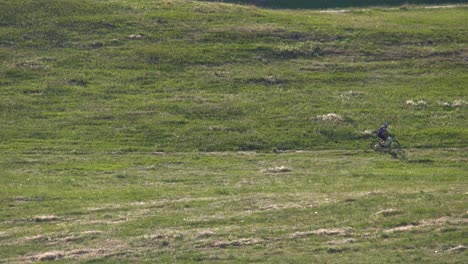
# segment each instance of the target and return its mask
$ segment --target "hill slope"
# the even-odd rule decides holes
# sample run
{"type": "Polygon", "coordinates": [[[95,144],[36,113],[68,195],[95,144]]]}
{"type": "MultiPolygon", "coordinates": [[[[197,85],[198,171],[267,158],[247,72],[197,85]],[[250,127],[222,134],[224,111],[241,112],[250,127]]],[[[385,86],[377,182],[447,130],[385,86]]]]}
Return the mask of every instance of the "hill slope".
{"type": "Polygon", "coordinates": [[[99,150],[132,151],[139,150],[176,151],[272,150],[279,149],[367,148],[368,133],[386,121],[406,147],[466,147],[468,134],[466,121],[467,115],[466,71],[468,10],[464,6],[436,10],[421,8],[355,10],[343,13],[323,13],[315,11],[276,11],[227,4],[186,1],[80,1],[51,0],[40,1],[4,1],[0,18],[0,57],[3,63],[0,72],[1,143],[6,150],[33,151],[90,151],[99,150]]]}
{"type": "Polygon", "coordinates": [[[467,205],[467,71],[467,7],[432,10],[420,7],[329,12],[269,10],[226,4],[175,0],[153,1],[129,0],[45,0],[39,1],[9,0],[0,2],[0,263],[24,263],[53,260],[59,263],[377,263],[461,263],[466,261],[467,205]],[[407,159],[403,161],[368,150],[370,132],[386,120],[406,148],[407,159]],[[232,150],[310,149],[271,153],[232,150]]]}

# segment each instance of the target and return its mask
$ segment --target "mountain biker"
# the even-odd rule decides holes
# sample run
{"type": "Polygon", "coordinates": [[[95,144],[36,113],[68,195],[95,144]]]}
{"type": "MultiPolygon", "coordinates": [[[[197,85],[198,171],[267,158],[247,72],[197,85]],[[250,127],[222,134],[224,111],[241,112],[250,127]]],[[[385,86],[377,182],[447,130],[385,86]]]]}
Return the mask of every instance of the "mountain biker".
{"type": "Polygon", "coordinates": [[[387,131],[388,125],[389,124],[385,123],[377,130],[377,136],[381,139],[380,144],[383,145],[387,139],[391,137],[391,134],[387,131]]]}

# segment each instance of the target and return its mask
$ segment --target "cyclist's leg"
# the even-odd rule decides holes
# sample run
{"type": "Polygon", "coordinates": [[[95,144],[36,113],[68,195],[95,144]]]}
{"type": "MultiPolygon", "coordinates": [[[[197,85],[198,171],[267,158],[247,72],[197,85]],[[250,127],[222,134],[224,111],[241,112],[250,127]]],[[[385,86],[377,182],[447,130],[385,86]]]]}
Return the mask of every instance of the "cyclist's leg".
{"type": "Polygon", "coordinates": [[[380,142],[381,145],[384,145],[385,141],[386,141],[387,137],[381,133],[379,133],[377,134],[380,139],[381,139],[380,142]]]}

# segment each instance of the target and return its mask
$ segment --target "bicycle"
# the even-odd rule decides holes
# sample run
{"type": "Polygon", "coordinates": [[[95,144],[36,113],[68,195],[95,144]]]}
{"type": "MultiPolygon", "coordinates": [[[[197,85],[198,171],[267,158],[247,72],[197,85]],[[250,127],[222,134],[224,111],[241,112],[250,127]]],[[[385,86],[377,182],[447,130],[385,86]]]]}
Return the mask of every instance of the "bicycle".
{"type": "Polygon", "coordinates": [[[371,149],[377,152],[386,153],[387,153],[391,154],[393,158],[398,158],[402,160],[406,159],[405,158],[405,155],[404,150],[402,150],[400,143],[396,140],[394,136],[390,136],[383,144],[380,140],[375,140],[371,142],[371,149]]]}

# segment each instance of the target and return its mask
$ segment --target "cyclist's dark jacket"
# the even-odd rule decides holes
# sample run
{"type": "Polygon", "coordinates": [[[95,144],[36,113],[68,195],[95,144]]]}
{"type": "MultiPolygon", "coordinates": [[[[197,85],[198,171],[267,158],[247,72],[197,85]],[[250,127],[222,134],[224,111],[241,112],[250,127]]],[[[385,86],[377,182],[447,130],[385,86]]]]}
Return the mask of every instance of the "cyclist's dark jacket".
{"type": "Polygon", "coordinates": [[[378,137],[384,139],[388,139],[386,138],[390,135],[385,126],[381,126],[378,130],[377,133],[378,137]]]}

